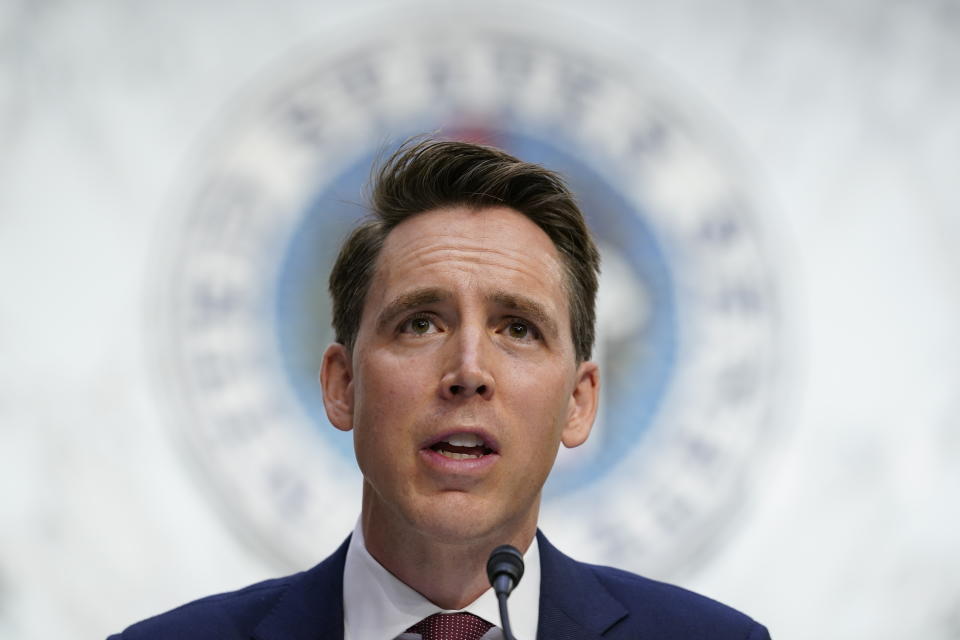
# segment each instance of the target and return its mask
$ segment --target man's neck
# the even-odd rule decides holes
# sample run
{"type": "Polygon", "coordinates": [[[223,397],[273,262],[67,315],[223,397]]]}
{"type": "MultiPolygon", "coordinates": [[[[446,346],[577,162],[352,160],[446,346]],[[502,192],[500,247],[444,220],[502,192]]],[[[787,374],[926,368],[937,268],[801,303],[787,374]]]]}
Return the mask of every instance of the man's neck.
{"type": "Polygon", "coordinates": [[[461,609],[473,602],[490,587],[486,572],[486,564],[490,551],[502,544],[511,544],[525,553],[536,533],[536,519],[510,531],[497,531],[489,535],[462,541],[448,541],[422,532],[381,512],[365,496],[361,521],[366,547],[371,556],[393,575],[439,607],[449,610],[461,609]]]}

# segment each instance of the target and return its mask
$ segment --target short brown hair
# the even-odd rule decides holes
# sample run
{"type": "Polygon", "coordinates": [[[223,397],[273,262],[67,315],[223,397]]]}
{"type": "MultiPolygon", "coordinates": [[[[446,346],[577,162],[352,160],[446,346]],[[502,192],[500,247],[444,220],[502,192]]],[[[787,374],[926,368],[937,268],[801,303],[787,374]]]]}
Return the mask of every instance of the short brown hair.
{"type": "Polygon", "coordinates": [[[356,340],[366,296],[384,240],[392,229],[409,217],[443,207],[458,206],[484,207],[505,206],[524,214],[549,236],[559,252],[565,271],[565,284],[569,298],[571,330],[577,360],[582,362],[590,358],[595,336],[595,301],[598,284],[599,254],[573,195],[559,175],[538,165],[524,162],[496,148],[464,142],[414,139],[400,146],[372,175],[369,200],[372,215],[352,231],[343,243],[330,275],[329,288],[333,302],[333,325],[337,341],[352,349],[356,340]]]}

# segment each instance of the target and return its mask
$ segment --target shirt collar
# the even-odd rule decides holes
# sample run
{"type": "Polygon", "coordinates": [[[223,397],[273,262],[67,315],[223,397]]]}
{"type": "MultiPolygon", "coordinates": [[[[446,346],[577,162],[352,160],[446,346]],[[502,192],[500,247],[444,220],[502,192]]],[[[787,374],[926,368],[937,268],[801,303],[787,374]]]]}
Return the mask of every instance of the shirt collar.
{"type": "MultiPolygon", "coordinates": [[[[344,627],[346,640],[365,640],[371,638],[396,638],[406,629],[428,616],[439,612],[448,613],[453,612],[439,607],[395,577],[374,559],[366,549],[361,525],[358,520],[349,544],[345,562],[343,584],[344,627]]],[[[539,615],[540,561],[538,541],[535,536],[524,557],[524,577],[511,594],[509,601],[511,627],[517,640],[535,640],[539,615]]],[[[477,615],[500,628],[498,601],[492,589],[488,589],[481,596],[461,610],[477,615]]]]}

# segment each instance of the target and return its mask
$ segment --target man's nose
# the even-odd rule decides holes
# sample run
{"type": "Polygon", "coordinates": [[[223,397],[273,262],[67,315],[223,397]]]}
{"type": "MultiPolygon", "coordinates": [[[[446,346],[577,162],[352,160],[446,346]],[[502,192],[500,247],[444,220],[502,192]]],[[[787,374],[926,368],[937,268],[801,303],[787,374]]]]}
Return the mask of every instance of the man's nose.
{"type": "Polygon", "coordinates": [[[447,368],[441,380],[441,395],[447,399],[465,399],[475,395],[488,400],[494,395],[495,383],[491,370],[489,338],[484,330],[470,328],[461,330],[456,338],[448,343],[450,351],[447,360],[447,368]]]}

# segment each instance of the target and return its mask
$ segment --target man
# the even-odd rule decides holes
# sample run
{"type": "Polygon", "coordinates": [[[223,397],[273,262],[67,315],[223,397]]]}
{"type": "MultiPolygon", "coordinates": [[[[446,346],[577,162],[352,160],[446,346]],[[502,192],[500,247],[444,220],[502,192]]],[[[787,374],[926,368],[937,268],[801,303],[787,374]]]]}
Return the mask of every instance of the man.
{"type": "Polygon", "coordinates": [[[742,614],[701,596],[618,570],[577,563],[556,550],[537,529],[541,492],[561,443],[574,448],[587,440],[597,411],[599,367],[589,360],[593,342],[599,255],[570,192],[555,174],[488,147],[429,140],[405,145],[382,165],[372,187],[372,217],[347,237],[330,277],[336,343],[325,351],[320,377],[327,414],[335,428],[353,432],[356,456],[364,478],[361,518],[352,536],[329,558],[309,571],[201,600],[135,625],[113,638],[255,638],[261,640],[321,638],[500,639],[498,608],[484,568],[491,549],[509,543],[524,552],[527,572],[510,599],[514,633],[519,640],[570,638],[768,640],[766,629],[742,614]]]}

